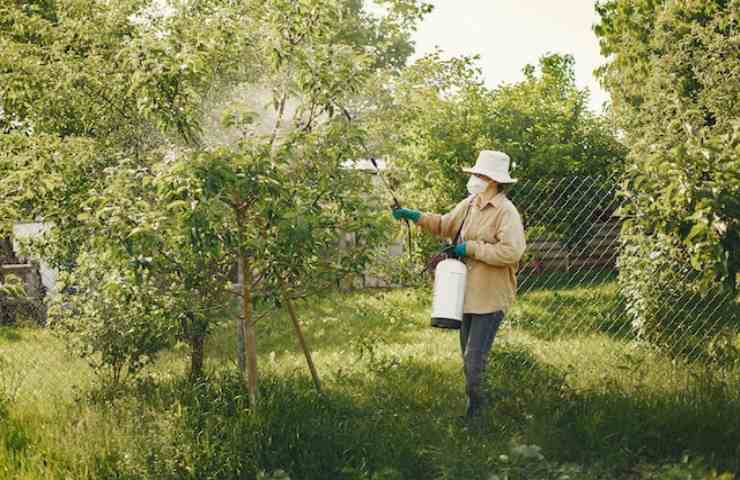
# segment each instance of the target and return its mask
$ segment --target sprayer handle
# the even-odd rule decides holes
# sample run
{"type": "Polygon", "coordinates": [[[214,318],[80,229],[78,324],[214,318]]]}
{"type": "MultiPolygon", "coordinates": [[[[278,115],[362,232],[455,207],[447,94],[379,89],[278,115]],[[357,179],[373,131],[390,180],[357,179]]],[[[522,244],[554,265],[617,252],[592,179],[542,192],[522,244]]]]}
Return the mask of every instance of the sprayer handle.
{"type": "Polygon", "coordinates": [[[441,253],[445,255],[447,258],[451,258],[455,259],[459,257],[455,254],[455,245],[451,244],[448,244],[443,248],[441,253]]]}

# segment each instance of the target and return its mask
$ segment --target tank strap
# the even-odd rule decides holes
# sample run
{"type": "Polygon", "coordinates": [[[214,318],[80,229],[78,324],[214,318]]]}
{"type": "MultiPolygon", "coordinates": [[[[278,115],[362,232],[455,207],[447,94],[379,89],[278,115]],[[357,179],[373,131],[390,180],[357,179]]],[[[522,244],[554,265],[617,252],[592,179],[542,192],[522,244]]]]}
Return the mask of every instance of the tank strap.
{"type": "Polygon", "coordinates": [[[470,201],[468,204],[465,214],[458,230],[453,240],[453,246],[457,244],[460,238],[460,237],[463,227],[468,215],[472,205],[477,195],[473,195],[475,196],[472,196],[470,201]]]}

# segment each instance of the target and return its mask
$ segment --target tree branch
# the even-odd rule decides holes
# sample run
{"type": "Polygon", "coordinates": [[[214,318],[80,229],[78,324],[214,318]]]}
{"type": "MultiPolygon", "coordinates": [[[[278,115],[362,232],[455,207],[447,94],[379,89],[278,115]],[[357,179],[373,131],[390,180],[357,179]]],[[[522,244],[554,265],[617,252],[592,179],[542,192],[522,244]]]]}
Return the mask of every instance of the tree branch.
{"type": "Polygon", "coordinates": [[[278,116],[276,120],[270,140],[270,148],[274,153],[274,147],[277,136],[282,125],[283,118],[287,99],[287,90],[283,90],[283,92],[278,105],[278,116]]]}

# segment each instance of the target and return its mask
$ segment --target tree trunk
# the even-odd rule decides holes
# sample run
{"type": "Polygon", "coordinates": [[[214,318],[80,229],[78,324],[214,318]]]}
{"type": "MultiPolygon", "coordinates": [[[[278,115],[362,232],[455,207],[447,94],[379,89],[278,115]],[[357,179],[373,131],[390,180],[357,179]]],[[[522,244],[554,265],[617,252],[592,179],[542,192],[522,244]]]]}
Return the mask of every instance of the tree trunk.
{"type": "Polygon", "coordinates": [[[205,335],[193,335],[191,338],[191,361],[190,378],[192,382],[203,376],[204,355],[205,339],[205,335]]]}
{"type": "Polygon", "coordinates": [[[0,237],[0,264],[3,264],[4,261],[10,263],[18,263],[14,261],[15,254],[14,254],[12,241],[10,237],[0,237]]]}
{"type": "MultiPolygon", "coordinates": [[[[0,326],[5,325],[15,325],[16,321],[16,310],[17,306],[13,298],[8,298],[0,294],[0,326]]],[[[2,269],[0,268],[0,283],[1,284],[5,281],[2,269]]],[[[3,266],[0,260],[0,267],[3,266]]]]}
{"type": "Polygon", "coordinates": [[[240,336],[244,339],[244,346],[246,369],[242,371],[242,381],[246,386],[249,393],[250,405],[253,411],[256,409],[256,404],[258,395],[257,384],[257,368],[256,341],[255,330],[253,320],[251,287],[253,279],[249,263],[247,262],[246,253],[242,251],[239,256],[239,276],[241,280],[241,294],[240,298],[241,306],[241,313],[239,321],[240,336]]]}
{"type": "Polygon", "coordinates": [[[239,197],[235,194],[234,203],[235,214],[240,236],[240,243],[238,251],[238,276],[241,287],[239,298],[240,304],[240,314],[237,318],[238,360],[242,383],[249,393],[250,406],[254,413],[257,406],[258,390],[256,344],[255,328],[252,307],[252,289],[253,277],[246,250],[243,237],[246,226],[244,204],[239,197]]]}
{"type": "MultiPolygon", "coordinates": [[[[246,355],[244,329],[242,326],[243,304],[243,291],[238,291],[240,308],[236,319],[237,351],[237,361],[239,369],[243,378],[246,378],[246,355]]],[[[242,287],[245,283],[244,273],[242,267],[241,255],[238,259],[237,272],[238,284],[242,287]]],[[[247,388],[247,383],[244,381],[244,387],[247,388]]]]}

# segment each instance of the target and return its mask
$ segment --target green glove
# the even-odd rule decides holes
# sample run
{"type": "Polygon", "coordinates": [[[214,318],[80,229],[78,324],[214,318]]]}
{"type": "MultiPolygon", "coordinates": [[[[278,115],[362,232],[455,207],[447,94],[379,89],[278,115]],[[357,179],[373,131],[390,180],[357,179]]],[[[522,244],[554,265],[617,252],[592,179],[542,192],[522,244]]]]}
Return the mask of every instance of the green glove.
{"type": "Polygon", "coordinates": [[[405,219],[410,220],[414,222],[418,222],[421,217],[421,212],[414,210],[403,208],[398,208],[392,210],[393,217],[397,220],[405,219]]]}

